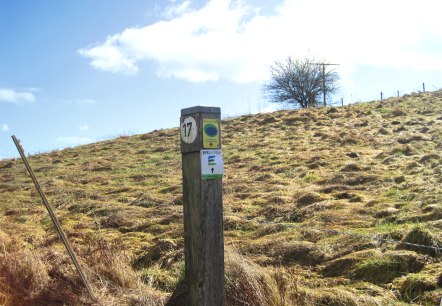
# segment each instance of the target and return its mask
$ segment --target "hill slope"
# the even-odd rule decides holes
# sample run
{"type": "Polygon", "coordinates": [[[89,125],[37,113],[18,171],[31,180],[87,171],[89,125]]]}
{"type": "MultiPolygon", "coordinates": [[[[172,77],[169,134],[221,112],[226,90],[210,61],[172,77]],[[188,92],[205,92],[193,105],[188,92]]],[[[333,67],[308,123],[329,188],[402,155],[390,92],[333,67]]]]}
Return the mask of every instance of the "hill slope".
{"type": "MultiPolygon", "coordinates": [[[[223,152],[225,160],[224,196],[227,285],[227,298],[229,305],[269,304],[274,305],[387,305],[413,302],[435,304],[442,294],[442,265],[439,250],[442,244],[442,92],[438,91],[343,107],[285,111],[268,114],[250,115],[223,121],[223,152]]],[[[110,305],[132,304],[161,305],[175,289],[174,298],[180,299],[180,289],[183,272],[183,228],[181,184],[181,160],[178,129],[169,129],[32,156],[30,162],[92,282],[101,302],[110,305]]],[[[0,302],[7,305],[49,303],[88,304],[88,300],[21,161],[7,160],[0,163],[0,302]]]]}

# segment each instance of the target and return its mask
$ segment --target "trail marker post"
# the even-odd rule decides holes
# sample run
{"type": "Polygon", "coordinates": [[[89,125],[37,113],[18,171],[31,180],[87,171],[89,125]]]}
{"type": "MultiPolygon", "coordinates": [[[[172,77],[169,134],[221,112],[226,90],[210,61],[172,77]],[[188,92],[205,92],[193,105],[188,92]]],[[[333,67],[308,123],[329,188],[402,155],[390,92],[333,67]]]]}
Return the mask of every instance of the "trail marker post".
{"type": "Polygon", "coordinates": [[[182,162],[184,217],[185,269],[186,297],[186,306],[225,306],[224,276],[224,247],[223,226],[222,181],[224,170],[221,147],[220,108],[212,107],[197,106],[181,110],[180,127],[182,162]]]}

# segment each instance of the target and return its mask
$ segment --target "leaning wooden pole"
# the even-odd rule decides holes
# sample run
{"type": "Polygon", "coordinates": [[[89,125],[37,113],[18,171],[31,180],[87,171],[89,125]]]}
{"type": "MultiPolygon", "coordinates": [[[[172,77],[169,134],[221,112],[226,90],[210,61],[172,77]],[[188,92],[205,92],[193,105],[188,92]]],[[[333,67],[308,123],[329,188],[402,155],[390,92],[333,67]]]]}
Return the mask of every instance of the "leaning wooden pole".
{"type": "Polygon", "coordinates": [[[96,300],[92,289],[78,261],[74,252],[71,247],[63,230],[55,214],[50,206],[48,201],[32,169],[26,157],[23,149],[20,144],[20,141],[13,134],[12,138],[23,161],[28,172],[31,177],[34,184],[50,216],[62,241],[65,246],[68,253],[76,268],[79,275],[89,294],[93,300],[96,300]]]}

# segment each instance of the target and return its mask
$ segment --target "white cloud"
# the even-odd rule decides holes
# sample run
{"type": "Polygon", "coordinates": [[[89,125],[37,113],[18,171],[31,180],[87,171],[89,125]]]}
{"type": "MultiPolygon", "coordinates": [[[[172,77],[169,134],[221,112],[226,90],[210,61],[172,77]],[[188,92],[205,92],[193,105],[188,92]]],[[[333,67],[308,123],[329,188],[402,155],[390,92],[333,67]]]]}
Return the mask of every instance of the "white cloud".
{"type": "Polygon", "coordinates": [[[80,126],[79,125],[78,129],[84,131],[89,130],[89,125],[88,124],[84,124],[80,126]]]}
{"type": "Polygon", "coordinates": [[[186,0],[187,1],[183,1],[181,4],[175,5],[176,4],[170,5],[164,10],[164,11],[163,15],[167,18],[171,19],[175,17],[180,16],[191,11],[190,6],[190,1],[186,0]]]}
{"type": "Polygon", "coordinates": [[[5,123],[3,123],[2,126],[1,130],[3,131],[1,132],[5,132],[9,131],[9,126],[5,123]]]}
{"type": "Polygon", "coordinates": [[[16,104],[26,103],[30,103],[35,102],[35,97],[33,93],[25,91],[17,91],[10,89],[8,89],[0,88],[0,102],[4,102],[16,104]]]}
{"type": "Polygon", "coordinates": [[[442,30],[438,15],[442,8],[440,0],[427,0],[420,2],[409,0],[375,0],[362,2],[349,0],[281,0],[273,10],[264,12],[255,5],[253,0],[210,0],[202,7],[194,9],[191,1],[182,1],[166,8],[164,14],[168,19],[143,27],[129,28],[107,38],[105,42],[92,47],[79,50],[80,55],[90,58],[92,67],[101,70],[131,74],[137,73],[139,69],[138,62],[145,60],[152,60],[158,63],[157,76],[168,78],[172,77],[196,82],[226,79],[235,82],[259,81],[268,78],[268,67],[273,61],[290,55],[303,57],[308,54],[339,63],[344,72],[350,75],[354,64],[442,70],[442,54],[434,50],[435,41],[442,41],[442,30]]]}
{"type": "Polygon", "coordinates": [[[138,67],[136,66],[135,59],[125,54],[124,46],[121,46],[119,42],[119,35],[117,35],[108,39],[105,44],[101,45],[88,49],[80,49],[79,51],[80,55],[87,57],[92,58],[91,65],[95,68],[106,71],[114,72],[122,72],[128,74],[133,74],[138,71],[138,67]]]}
{"type": "Polygon", "coordinates": [[[80,137],[73,136],[69,137],[58,137],[58,142],[64,143],[65,144],[76,145],[85,144],[93,142],[93,140],[89,138],[84,137],[80,137]]]}

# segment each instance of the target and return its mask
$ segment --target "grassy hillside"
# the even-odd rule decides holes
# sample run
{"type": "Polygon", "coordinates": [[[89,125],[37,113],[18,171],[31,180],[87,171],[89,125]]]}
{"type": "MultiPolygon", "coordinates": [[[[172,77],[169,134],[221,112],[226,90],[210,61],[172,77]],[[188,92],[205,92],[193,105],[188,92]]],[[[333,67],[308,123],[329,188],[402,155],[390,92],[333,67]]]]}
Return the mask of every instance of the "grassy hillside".
{"type": "MultiPolygon", "coordinates": [[[[436,247],[442,247],[442,90],[344,107],[285,111],[268,114],[250,115],[223,121],[223,151],[225,162],[224,195],[227,300],[229,305],[366,305],[437,304],[442,294],[442,257],[436,247]]],[[[183,256],[183,215],[181,185],[181,160],[178,129],[168,129],[32,156],[30,162],[73,247],[79,257],[102,305],[163,305],[174,292],[171,305],[182,298],[183,256]]],[[[10,305],[69,304],[91,304],[20,159],[0,161],[0,304],[10,305]]]]}

